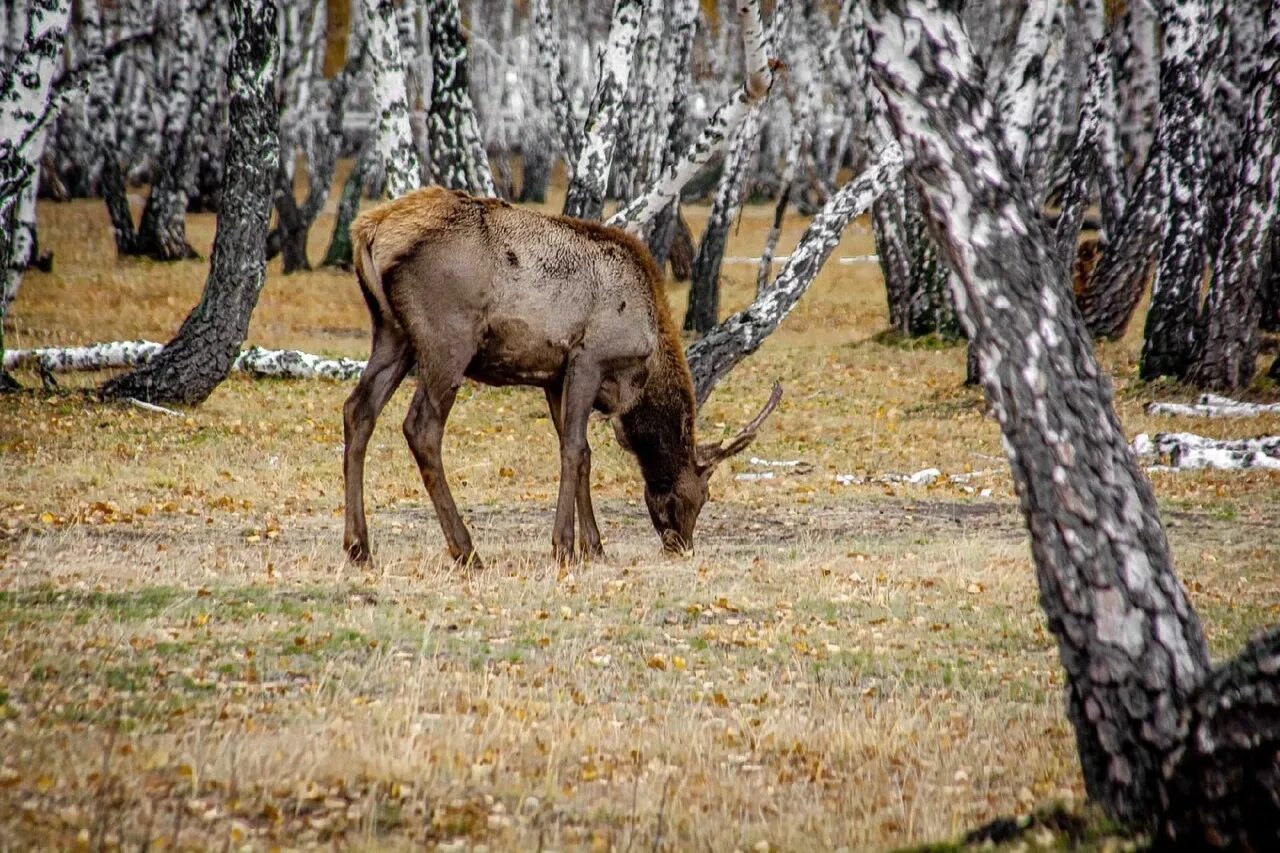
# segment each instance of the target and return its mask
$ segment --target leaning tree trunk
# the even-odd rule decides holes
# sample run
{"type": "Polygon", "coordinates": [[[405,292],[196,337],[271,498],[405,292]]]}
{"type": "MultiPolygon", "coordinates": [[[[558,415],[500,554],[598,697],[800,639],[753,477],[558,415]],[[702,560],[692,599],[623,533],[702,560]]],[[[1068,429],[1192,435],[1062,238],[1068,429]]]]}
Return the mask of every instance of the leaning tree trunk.
{"type": "Polygon", "coordinates": [[[830,197],[806,230],[773,284],[746,309],[728,318],[689,347],[686,352],[699,407],[708,398],[716,383],[746,357],[755,352],[791,311],[816,277],[850,221],[867,210],[876,197],[887,190],[902,167],[902,152],[896,143],[890,143],[875,159],[873,165],[830,197]]]}
{"type": "Polygon", "coordinates": [[[1237,174],[1225,196],[1230,199],[1221,249],[1216,252],[1208,295],[1200,318],[1194,358],[1185,377],[1193,384],[1206,388],[1233,390],[1248,386],[1255,372],[1259,347],[1259,329],[1262,310],[1261,297],[1269,234],[1280,220],[1276,212],[1280,174],[1280,95],[1280,12],[1276,12],[1259,68],[1267,70],[1257,75],[1242,133],[1243,147],[1237,174]]]}
{"type": "Polygon", "coordinates": [[[977,65],[960,22],[936,0],[873,0],[870,27],[877,86],[886,94],[895,126],[911,158],[911,174],[927,195],[929,212],[956,270],[956,300],[983,362],[983,382],[998,419],[1031,540],[1041,596],[1067,676],[1068,715],[1075,729],[1087,791],[1112,817],[1142,827],[1160,827],[1165,838],[1191,850],[1215,845],[1260,850],[1280,845],[1280,812],[1273,794],[1280,771],[1280,701],[1275,680],[1280,658],[1274,633],[1211,675],[1201,624],[1175,574],[1152,490],[1131,453],[1111,403],[1111,387],[1092,354],[1090,340],[1072,301],[1065,268],[1007,149],[1003,146],[996,112],[974,81],[977,65]]]}
{"type": "Polygon", "coordinates": [[[431,25],[432,87],[429,119],[431,168],[433,179],[443,186],[466,190],[476,195],[491,196],[496,194],[484,146],[482,142],[468,84],[467,47],[462,31],[457,0],[431,0],[426,9],[431,25]]]}
{"type": "Polygon", "coordinates": [[[106,383],[101,391],[104,397],[132,397],[155,402],[168,401],[195,404],[205,400],[228,374],[247,333],[250,318],[265,278],[265,239],[278,156],[278,120],[275,89],[278,66],[278,41],[275,0],[232,0],[235,41],[228,69],[230,138],[228,144],[223,192],[209,274],[202,299],[184,322],[177,335],[151,363],[106,383]]]}
{"type": "Polygon", "coordinates": [[[1140,823],[1156,812],[1161,755],[1178,740],[1177,712],[1208,669],[1208,651],[1199,624],[1175,575],[1151,487],[1138,468],[1110,402],[1110,385],[1093,358],[1090,340],[1073,305],[1064,265],[1005,145],[993,106],[973,81],[980,73],[959,20],[933,2],[873,2],[869,25],[873,72],[909,158],[910,174],[925,196],[927,210],[955,270],[955,301],[982,363],[982,384],[999,420],[1030,535],[1041,595],[1067,674],[1069,716],[1075,728],[1088,792],[1115,817],[1140,823]]]}
{"type": "Polygon", "coordinates": [[[704,334],[718,323],[720,296],[720,274],[729,230],[740,209],[749,167],[757,146],[761,119],[758,109],[740,127],[738,133],[725,157],[723,169],[707,223],[694,261],[688,307],[684,322],[684,330],[704,334]]]}
{"type": "Polygon", "coordinates": [[[1142,379],[1184,375],[1192,359],[1205,263],[1204,157],[1203,146],[1205,100],[1201,83],[1206,15],[1204,0],[1162,0],[1160,10],[1164,33],[1161,82],[1162,153],[1166,180],[1167,216],[1145,329],[1145,337],[1139,372],[1142,379]]]}
{"type": "MultiPolygon", "coordinates": [[[[23,275],[34,251],[34,198],[37,169],[47,124],[52,119],[51,84],[62,50],[70,8],[70,0],[31,0],[26,11],[26,33],[19,39],[15,33],[11,43],[18,44],[17,51],[0,82],[0,360],[4,351],[3,329],[8,308],[17,293],[23,275]],[[24,223],[20,214],[25,199],[30,199],[32,224],[24,223]]],[[[16,387],[18,383],[0,366],[0,392],[16,387]]]]}
{"type": "Polygon", "coordinates": [[[638,41],[646,0],[615,0],[608,42],[601,64],[600,76],[587,120],[586,131],[567,192],[563,211],[565,215],[587,219],[599,219],[603,213],[604,200],[624,97],[629,83],[633,55],[638,41]]]}

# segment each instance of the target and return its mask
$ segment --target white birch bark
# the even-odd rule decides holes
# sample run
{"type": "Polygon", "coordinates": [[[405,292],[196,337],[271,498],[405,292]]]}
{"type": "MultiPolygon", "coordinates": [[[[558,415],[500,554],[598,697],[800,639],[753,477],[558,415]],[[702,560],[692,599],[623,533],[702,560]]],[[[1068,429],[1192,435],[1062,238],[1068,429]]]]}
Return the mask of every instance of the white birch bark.
{"type": "Polygon", "coordinates": [[[562,152],[567,162],[575,162],[581,145],[581,127],[574,115],[564,81],[559,39],[555,31],[553,10],[549,0],[534,0],[533,7],[535,45],[537,53],[540,83],[544,88],[554,116],[562,152]]]}
{"type": "Polygon", "coordinates": [[[1116,30],[1117,48],[1115,52],[1119,62],[1117,75],[1119,102],[1118,128],[1124,152],[1128,157],[1128,184],[1131,189],[1136,185],[1148,158],[1153,141],[1160,97],[1159,67],[1160,57],[1155,0],[1135,0],[1126,3],[1122,23],[1116,30]]]}
{"type": "Polygon", "coordinates": [[[479,196],[492,196],[496,194],[486,150],[480,133],[468,82],[468,49],[462,33],[457,0],[430,0],[426,10],[431,22],[432,100],[429,121],[432,173],[434,181],[448,187],[462,189],[479,196]]]}
{"type": "MultiPolygon", "coordinates": [[[[164,344],[141,340],[98,343],[81,347],[54,347],[5,351],[4,370],[25,369],[54,372],[91,371],[135,367],[152,362],[164,349],[164,344]]],[[[365,361],[343,358],[335,359],[295,350],[274,350],[254,346],[242,351],[233,361],[232,370],[260,377],[292,379],[308,379],[323,378],[343,381],[356,380],[366,365],[365,361]]]]}
{"type": "Polygon", "coordinates": [[[1046,60],[1050,53],[1055,19],[1060,13],[1060,0],[1031,0],[1023,15],[1013,56],[1002,76],[996,101],[996,107],[1003,123],[1005,141],[1019,166],[1025,169],[1030,148],[1030,139],[1042,86],[1046,79],[1048,70],[1046,60]]]}
{"type": "Polygon", "coordinates": [[[369,27],[369,46],[373,99],[378,118],[375,133],[375,150],[385,172],[387,192],[393,199],[420,187],[421,168],[410,127],[405,78],[405,69],[394,16],[394,3],[389,0],[362,0],[369,27]]]}
{"type": "Polygon", "coordinates": [[[564,210],[565,215],[588,219],[598,219],[602,213],[607,183],[612,162],[618,124],[633,65],[633,55],[638,42],[646,0],[616,0],[608,43],[602,58],[600,74],[581,146],[567,193],[564,210]]]}
{"type": "Polygon", "coordinates": [[[1165,415],[1187,417],[1226,418],[1254,417],[1273,414],[1280,414],[1280,403],[1263,404],[1240,401],[1214,394],[1205,394],[1198,397],[1194,404],[1155,402],[1148,405],[1147,415],[1165,415]]]}
{"type": "Polygon", "coordinates": [[[1194,470],[1207,468],[1221,470],[1235,470],[1252,469],[1280,470],[1280,436],[1226,440],[1208,438],[1192,433],[1179,432],[1175,433],[1158,433],[1153,437],[1143,434],[1136,436],[1130,447],[1137,456],[1156,455],[1167,461],[1170,468],[1178,470],[1194,470]]]}
{"type": "Polygon", "coordinates": [[[754,105],[767,97],[773,82],[772,59],[768,53],[764,26],[760,18],[758,0],[742,3],[739,16],[747,62],[747,74],[743,85],[713,113],[699,136],[685,156],[667,169],[662,177],[642,195],[625,205],[609,219],[607,224],[623,228],[634,233],[642,233],[646,226],[680,191],[717,151],[721,150],[730,134],[746,117],[754,105]]]}
{"type": "Polygon", "coordinates": [[[10,33],[11,43],[19,44],[7,73],[0,81],[0,240],[4,244],[0,249],[0,322],[17,293],[35,245],[35,197],[38,163],[43,148],[46,128],[53,115],[50,91],[65,36],[71,0],[31,0],[27,5],[23,33],[10,33]]]}

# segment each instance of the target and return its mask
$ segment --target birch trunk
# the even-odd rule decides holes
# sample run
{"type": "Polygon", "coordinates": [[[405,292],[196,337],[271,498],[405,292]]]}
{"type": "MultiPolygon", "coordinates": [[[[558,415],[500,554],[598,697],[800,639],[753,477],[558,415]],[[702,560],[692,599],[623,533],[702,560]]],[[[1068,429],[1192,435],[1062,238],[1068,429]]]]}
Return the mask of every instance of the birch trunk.
{"type": "MultiPolygon", "coordinates": [[[[24,273],[35,251],[34,198],[37,166],[43,145],[45,127],[52,117],[51,84],[65,37],[71,0],[31,0],[26,10],[24,34],[11,34],[17,47],[5,74],[0,80],[0,277],[0,357],[4,351],[4,324],[8,309],[17,294],[24,273]],[[24,216],[24,203],[29,211],[24,216]]],[[[0,367],[0,391],[13,389],[17,383],[0,367]]]]}
{"type": "Polygon", "coordinates": [[[1162,757],[1180,740],[1179,713],[1208,670],[1208,653],[1200,625],[1175,574],[1151,487],[1138,469],[1111,404],[1111,386],[1094,359],[1089,338],[1073,304],[1065,270],[999,131],[998,115],[976,82],[981,76],[960,21],[931,1],[872,2],[869,30],[873,45],[872,68],[910,162],[909,172],[926,197],[928,211],[954,268],[953,298],[982,363],[982,385],[998,419],[1031,540],[1041,597],[1067,674],[1068,715],[1075,729],[1087,791],[1115,818],[1144,825],[1158,812],[1162,757]]]}
{"type": "Polygon", "coordinates": [[[714,153],[720,150],[731,133],[746,117],[753,105],[767,97],[773,82],[772,60],[768,52],[764,27],[760,18],[758,0],[741,3],[739,14],[747,63],[747,75],[743,86],[715,111],[690,149],[678,160],[642,195],[626,204],[608,220],[607,224],[642,234],[650,221],[678,196],[681,190],[701,169],[714,153]]]}
{"type": "Polygon", "coordinates": [[[174,19],[177,27],[173,49],[173,68],[164,88],[169,99],[161,136],[162,145],[152,177],[151,186],[139,225],[132,253],[163,261],[182,260],[197,257],[185,237],[186,181],[184,174],[195,142],[191,137],[198,129],[199,102],[208,95],[201,91],[201,75],[196,63],[200,50],[200,19],[188,0],[176,0],[174,19]]]}
{"type": "Polygon", "coordinates": [[[1201,78],[1206,20],[1204,0],[1162,0],[1160,10],[1165,45],[1161,65],[1161,127],[1160,154],[1164,177],[1163,188],[1167,206],[1161,247],[1145,328],[1145,336],[1139,373],[1147,381],[1160,376],[1182,376],[1189,366],[1195,347],[1196,324],[1205,268],[1204,221],[1204,99],[1201,78]]]}
{"type": "Polygon", "coordinates": [[[429,127],[432,177],[435,182],[447,187],[462,189],[479,196],[492,196],[496,194],[485,148],[481,138],[468,84],[468,50],[462,31],[457,0],[431,0],[427,9],[431,26],[432,87],[429,127]]]}
{"type": "Polygon", "coordinates": [[[599,219],[603,211],[605,192],[612,162],[617,130],[624,99],[628,86],[646,0],[615,0],[609,39],[601,64],[600,75],[588,117],[583,141],[567,192],[563,211],[565,215],[585,219],[599,219]]]}
{"type": "Polygon", "coordinates": [[[198,403],[206,399],[229,372],[247,332],[249,321],[265,278],[265,238],[274,175],[278,165],[278,118],[275,91],[278,68],[278,39],[275,0],[235,0],[232,4],[235,38],[228,69],[230,134],[223,197],[208,279],[201,301],[183,323],[177,335],[152,362],[103,385],[102,394],[107,397],[130,397],[152,402],[198,403]]]}
{"type": "Polygon", "coordinates": [[[1280,179],[1280,143],[1276,142],[1280,124],[1280,108],[1276,93],[1280,85],[1280,14],[1275,14],[1273,28],[1258,65],[1269,70],[1258,74],[1250,99],[1250,107],[1240,135],[1244,145],[1238,174],[1230,184],[1230,200],[1221,248],[1216,254],[1207,298],[1200,316],[1196,349],[1185,378],[1199,387],[1228,390],[1247,387],[1256,371],[1262,308],[1261,299],[1268,234],[1276,229],[1280,179]]]}
{"type": "Polygon", "coordinates": [[[367,18],[369,54],[373,100],[378,117],[374,138],[374,150],[385,177],[386,193],[393,198],[403,195],[419,187],[421,168],[410,127],[405,78],[405,68],[394,18],[395,6],[393,0],[363,0],[367,18]]]}
{"type": "Polygon", "coordinates": [[[739,213],[750,163],[759,140],[760,116],[757,110],[749,115],[740,127],[734,141],[726,155],[723,168],[706,226],[693,265],[688,307],[684,323],[684,330],[704,334],[718,323],[720,287],[720,273],[729,230],[739,213]]]}

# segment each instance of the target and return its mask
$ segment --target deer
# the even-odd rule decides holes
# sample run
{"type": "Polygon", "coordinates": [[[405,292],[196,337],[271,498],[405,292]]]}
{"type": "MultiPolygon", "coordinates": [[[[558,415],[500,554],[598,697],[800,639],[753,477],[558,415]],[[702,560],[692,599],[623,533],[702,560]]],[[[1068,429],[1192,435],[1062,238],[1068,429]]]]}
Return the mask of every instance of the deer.
{"type": "Polygon", "coordinates": [[[344,406],[345,553],[357,564],[371,559],[362,488],[367,445],[379,413],[412,368],[418,382],[402,428],[454,561],[462,565],[483,566],[447,484],[440,453],[444,427],[464,378],[494,386],[542,387],[560,443],[560,480],[552,533],[552,554],[559,562],[605,556],[590,496],[591,453],[587,440],[588,419],[594,410],[610,418],[620,445],[638,461],[649,516],[666,552],[692,552],[695,522],[708,497],[710,476],[723,461],[749,446],[782,395],[777,382],[763,409],[735,436],[724,443],[695,443],[696,402],[691,376],[656,268],[646,247],[627,232],[592,222],[515,207],[506,202],[433,186],[411,192],[362,213],[351,226],[356,277],[372,320],[371,352],[366,367],[344,406]],[[575,509],[578,523],[578,550],[574,540],[575,509]]]}

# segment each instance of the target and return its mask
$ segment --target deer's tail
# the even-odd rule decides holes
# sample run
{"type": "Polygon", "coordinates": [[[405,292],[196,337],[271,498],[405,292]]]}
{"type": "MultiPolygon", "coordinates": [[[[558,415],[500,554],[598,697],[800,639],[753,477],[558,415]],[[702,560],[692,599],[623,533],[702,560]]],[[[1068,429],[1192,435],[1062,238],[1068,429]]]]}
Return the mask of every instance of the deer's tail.
{"type": "Polygon", "coordinates": [[[358,282],[373,320],[386,322],[393,320],[386,294],[381,273],[374,258],[373,243],[377,228],[377,223],[359,216],[351,227],[353,242],[353,259],[358,282]]]}

